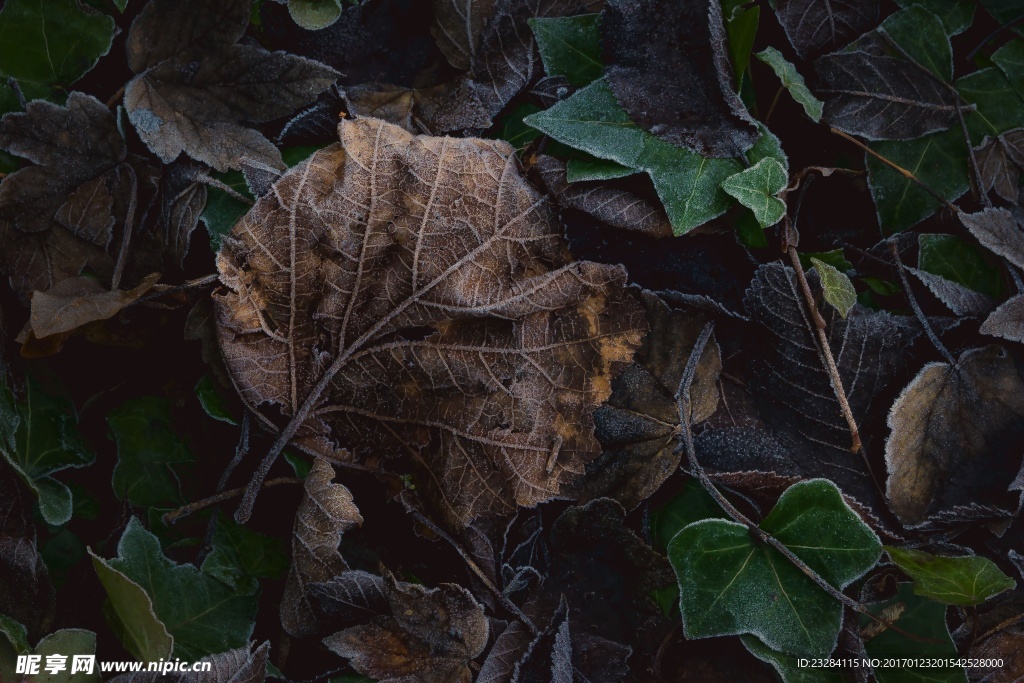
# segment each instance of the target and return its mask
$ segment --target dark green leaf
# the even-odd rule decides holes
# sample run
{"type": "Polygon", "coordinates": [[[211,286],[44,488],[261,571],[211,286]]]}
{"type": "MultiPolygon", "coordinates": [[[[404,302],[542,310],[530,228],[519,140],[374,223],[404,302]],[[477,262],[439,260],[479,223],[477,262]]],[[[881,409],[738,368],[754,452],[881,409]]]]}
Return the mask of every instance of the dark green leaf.
{"type": "Polygon", "coordinates": [[[550,76],[558,75],[565,76],[569,83],[576,86],[585,86],[602,76],[604,68],[601,58],[600,14],[588,14],[570,17],[539,17],[530,19],[529,24],[535,36],[546,74],[550,76]]]}
{"type": "Polygon", "coordinates": [[[683,234],[723,213],[730,204],[729,197],[719,188],[720,182],[741,169],[737,161],[729,159],[705,159],[690,151],[672,146],[651,135],[634,124],[618,104],[603,80],[599,80],[547,110],[527,117],[525,122],[566,145],[649,174],[677,235],[683,234]]]}
{"type": "Polygon", "coordinates": [[[1019,96],[1024,97],[1024,40],[1014,39],[992,54],[992,60],[1001,70],[1019,96]]]}
{"type": "MultiPolygon", "coordinates": [[[[867,605],[871,612],[887,620],[899,613],[894,625],[905,633],[913,634],[914,639],[892,629],[887,629],[873,636],[871,630],[881,627],[867,616],[860,616],[861,631],[865,634],[864,643],[868,656],[881,659],[894,657],[931,659],[958,658],[957,650],[950,636],[945,618],[946,606],[914,595],[908,582],[900,585],[897,595],[890,600],[867,605]]],[[[910,667],[877,667],[875,673],[880,683],[966,683],[967,678],[962,668],[937,666],[928,668],[910,667]]]]}
{"type": "Polygon", "coordinates": [[[823,108],[823,102],[815,97],[806,86],[803,76],[796,70],[795,66],[788,62],[778,50],[771,46],[756,54],[758,59],[769,66],[795,101],[801,105],[809,118],[815,122],[820,122],[823,108]]]}
{"type": "Polygon", "coordinates": [[[973,20],[975,8],[975,4],[968,0],[894,0],[902,8],[906,8],[916,4],[920,5],[937,15],[942,21],[948,35],[956,35],[969,28],[973,20]]]}
{"type": "Polygon", "coordinates": [[[664,552],[675,535],[689,524],[705,519],[715,518],[726,519],[727,517],[720,507],[695,478],[688,478],[683,491],[674,497],[661,507],[652,512],[650,520],[650,527],[653,546],[658,552],[664,552]]]}
{"type": "Polygon", "coordinates": [[[760,14],[760,7],[756,5],[752,6],[745,0],[722,0],[722,7],[729,47],[730,57],[732,62],[737,83],[742,82],[748,67],[753,44],[758,30],[760,14]]]}
{"type": "Polygon", "coordinates": [[[985,254],[975,246],[955,236],[934,234],[923,234],[918,237],[919,245],[918,268],[994,298],[1001,294],[1001,276],[998,268],[988,263],[985,254]]]}
{"type": "Polygon", "coordinates": [[[915,4],[888,17],[881,25],[879,29],[893,39],[913,60],[933,73],[944,82],[951,81],[953,74],[953,57],[951,45],[945,28],[939,17],[921,5],[915,4]]]}
{"type": "Polygon", "coordinates": [[[116,31],[114,19],[99,13],[83,10],[77,0],[7,0],[0,11],[0,78],[13,78],[20,83],[38,86],[59,86],[65,89],[93,68],[101,57],[108,53],[116,31]]]}
{"type": "Polygon", "coordinates": [[[243,594],[249,595],[256,592],[259,578],[280,578],[288,568],[288,559],[281,540],[248,529],[223,516],[218,516],[210,553],[204,561],[201,568],[203,572],[218,579],[243,594]]]}
{"type": "Polygon", "coordinates": [[[981,3],[985,8],[1000,24],[1009,25],[1024,16],[1024,0],[981,0],[981,3]]]}
{"type": "Polygon", "coordinates": [[[70,520],[73,510],[71,490],[50,475],[64,469],[82,467],[92,463],[95,457],[86,447],[78,431],[78,419],[71,401],[61,395],[46,393],[41,384],[29,375],[26,382],[24,402],[17,402],[0,376],[0,453],[37,495],[41,514],[47,523],[58,527],[70,520]]]}
{"type": "Polygon", "coordinates": [[[798,254],[802,267],[807,270],[813,267],[811,260],[812,258],[832,266],[837,269],[845,273],[853,268],[853,264],[846,260],[843,249],[839,248],[825,252],[801,252],[798,254]]]}
{"type": "MultiPolygon", "coordinates": [[[[873,150],[908,171],[949,201],[957,199],[969,189],[967,150],[962,133],[958,128],[912,140],[872,143],[873,150]]],[[[869,155],[866,160],[869,187],[876,205],[877,215],[883,234],[891,234],[905,230],[931,215],[942,206],[941,202],[913,181],[869,155]]]]}
{"type": "Polygon", "coordinates": [[[937,556],[917,550],[886,547],[888,555],[904,572],[914,580],[914,593],[946,604],[966,606],[977,605],[1002,592],[1014,588],[1017,582],[1004,574],[990,559],[976,556],[952,557],[937,556]]]}
{"type": "Polygon", "coordinates": [[[296,454],[290,451],[286,450],[283,455],[286,460],[292,468],[297,478],[304,479],[307,477],[312,465],[308,458],[296,454]]]}
{"type": "Polygon", "coordinates": [[[787,186],[788,179],[785,168],[773,157],[763,159],[752,166],[724,180],[721,185],[722,189],[752,211],[761,226],[765,228],[778,223],[786,213],[786,204],[775,195],[787,186]]]}
{"type": "Polygon", "coordinates": [[[1024,126],[1024,101],[1007,79],[1003,72],[996,68],[988,68],[971,74],[956,81],[957,90],[967,102],[976,105],[976,110],[964,112],[965,121],[971,136],[972,145],[976,146],[981,144],[985,136],[996,136],[1007,131],[1024,126]]]}
{"type": "Polygon", "coordinates": [[[156,617],[165,624],[173,639],[174,656],[193,661],[208,655],[246,646],[251,635],[256,608],[256,597],[239,595],[225,584],[187,564],[177,565],[162,554],[158,540],[133,517],[129,522],[118,546],[119,557],[106,561],[94,557],[94,563],[106,566],[142,589],[151,601],[156,617]]]}
{"type": "MultiPolygon", "coordinates": [[[[228,193],[215,187],[209,187],[208,192],[208,199],[201,218],[210,236],[212,251],[219,251],[223,237],[228,234],[237,222],[247,213],[251,206],[228,193]]],[[[251,199],[253,198],[243,175],[240,171],[233,171],[221,174],[216,174],[216,178],[238,193],[251,199]]]]}
{"type": "Polygon", "coordinates": [[[740,640],[749,652],[761,660],[771,665],[776,671],[784,683],[844,683],[845,679],[837,668],[799,666],[798,658],[771,649],[755,637],[748,635],[741,635],[740,640]]]}
{"type": "Polygon", "coordinates": [[[588,155],[584,157],[569,159],[566,165],[566,180],[570,183],[576,182],[615,179],[628,176],[639,172],[629,167],[608,160],[595,158],[588,155]]]}
{"type": "MultiPolygon", "coordinates": [[[[775,549],[755,542],[745,525],[714,518],[693,523],[679,532],[669,544],[668,555],[679,580],[681,613],[687,639],[746,633],[756,636],[772,649],[797,656],[822,657],[834,649],[842,620],[842,606],[775,549]]],[[[827,479],[806,480],[787,489],[760,527],[774,536],[830,584],[841,589],[873,567],[882,550],[877,537],[845,503],[837,487],[827,479]]]]}
{"type": "Polygon", "coordinates": [[[234,425],[238,424],[237,420],[232,416],[228,408],[227,401],[219,391],[213,379],[205,374],[196,385],[194,391],[204,411],[213,419],[234,425]]]}
{"type": "Polygon", "coordinates": [[[192,453],[171,428],[170,400],[160,397],[144,397],[128,401],[110,412],[107,421],[117,445],[118,461],[114,468],[112,482],[117,497],[137,506],[155,506],[164,503],[177,503],[181,501],[179,466],[193,461],[192,453]]]}

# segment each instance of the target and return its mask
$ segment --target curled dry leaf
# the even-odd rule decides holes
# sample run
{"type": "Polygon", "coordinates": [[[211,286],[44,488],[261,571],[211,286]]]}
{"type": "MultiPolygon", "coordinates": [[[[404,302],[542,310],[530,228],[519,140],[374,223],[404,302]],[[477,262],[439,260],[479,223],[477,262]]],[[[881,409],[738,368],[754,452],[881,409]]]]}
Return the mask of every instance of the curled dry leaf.
{"type": "Polygon", "coordinates": [[[687,147],[704,156],[734,158],[753,145],[759,132],[737,93],[733,81],[733,69],[728,56],[721,6],[717,0],[695,0],[665,3],[658,0],[608,0],[602,20],[607,82],[619,103],[639,126],[673,145],[687,147]]]}
{"type": "Polygon", "coordinates": [[[986,192],[994,189],[999,197],[1012,204],[1016,202],[1019,191],[1019,171],[1024,165],[1024,129],[1016,129],[994,137],[986,136],[982,141],[981,145],[974,148],[982,184],[981,191],[986,192]]]}
{"type": "Polygon", "coordinates": [[[334,477],[333,467],[324,460],[316,458],[304,483],[305,495],[296,514],[292,537],[292,562],[281,603],[281,622],[286,632],[296,637],[306,637],[318,631],[317,613],[312,609],[307,587],[311,583],[326,581],[348,569],[347,564],[338,550],[342,535],[349,530],[362,524],[362,518],[348,489],[343,485],[330,482],[334,477]]]}
{"type": "Polygon", "coordinates": [[[36,164],[11,173],[0,185],[0,266],[10,278],[13,289],[26,299],[32,290],[45,291],[64,278],[77,276],[86,267],[108,278],[113,268],[113,260],[107,252],[117,220],[123,221],[131,193],[126,146],[107,107],[93,97],[73,91],[64,107],[42,100],[31,101],[25,112],[6,114],[0,121],[0,148],[36,164]]]}
{"type": "MultiPolygon", "coordinates": [[[[607,403],[595,413],[596,433],[603,447],[601,456],[588,465],[581,498],[613,497],[628,509],[634,508],[658,489],[664,481],[678,469],[681,457],[678,447],[679,416],[675,398],[681,376],[696,341],[707,322],[706,315],[694,310],[672,310],[654,294],[646,291],[640,296],[646,307],[650,331],[634,362],[614,381],[612,394],[607,403]]],[[[696,370],[691,390],[694,425],[707,420],[715,411],[719,403],[719,393],[716,385],[722,365],[718,346],[713,337],[706,345],[696,370]]]]}
{"type": "Polygon", "coordinates": [[[33,336],[40,339],[57,334],[66,334],[89,323],[109,319],[150,291],[161,277],[160,273],[153,273],[131,290],[109,290],[94,279],[83,277],[67,278],[45,292],[32,292],[30,325],[33,336]]]}
{"type": "Polygon", "coordinates": [[[534,165],[546,189],[555,197],[561,206],[586,212],[601,221],[614,227],[638,232],[657,237],[669,237],[673,234],[670,222],[662,209],[630,192],[598,183],[568,183],[566,177],[566,165],[559,160],[547,155],[539,155],[534,165]]]}
{"type": "Polygon", "coordinates": [[[386,571],[383,577],[383,590],[390,614],[377,616],[367,624],[346,629],[324,639],[324,644],[336,654],[349,659],[349,664],[357,671],[382,683],[468,683],[473,679],[468,662],[482,653],[488,641],[489,625],[482,608],[467,590],[455,584],[443,584],[433,589],[398,581],[386,571]]]}
{"type": "Polygon", "coordinates": [[[407,452],[417,456],[422,485],[448,522],[462,527],[481,514],[504,514],[557,496],[601,450],[593,432],[592,411],[610,395],[612,381],[640,344],[646,327],[640,308],[623,290],[625,272],[620,267],[570,261],[549,204],[520,175],[512,147],[501,141],[414,136],[380,120],[342,121],[340,143],[324,149],[282,177],[227,238],[217,261],[226,292],[216,296],[219,341],[237,389],[253,411],[265,404],[303,422],[295,443],[311,450],[332,448],[327,437],[357,454],[407,452]]]}
{"type": "Polygon", "coordinates": [[[263,122],[282,117],[313,101],[319,93],[328,88],[337,74],[331,68],[314,61],[283,53],[271,53],[257,46],[237,44],[247,27],[252,4],[247,0],[157,0],[147,3],[132,25],[127,40],[129,66],[137,76],[126,86],[124,102],[128,115],[143,141],[165,164],[174,161],[182,152],[221,171],[237,167],[243,156],[283,168],[279,151],[262,134],[245,126],[243,122],[263,122]]]}
{"type": "Polygon", "coordinates": [[[1011,356],[999,345],[966,350],[954,366],[941,362],[927,364],[905,389],[892,407],[888,420],[891,433],[886,444],[885,456],[889,474],[886,491],[892,510],[906,526],[921,524],[928,515],[978,501],[1000,501],[1020,467],[1021,457],[1018,446],[1024,434],[1024,383],[1011,356]]]}

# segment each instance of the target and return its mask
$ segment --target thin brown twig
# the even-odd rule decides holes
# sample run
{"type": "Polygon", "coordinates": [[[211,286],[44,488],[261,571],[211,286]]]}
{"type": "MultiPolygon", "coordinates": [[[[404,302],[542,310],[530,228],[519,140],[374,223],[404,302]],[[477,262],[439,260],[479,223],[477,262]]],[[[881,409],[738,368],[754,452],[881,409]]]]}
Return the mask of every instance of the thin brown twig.
{"type": "Polygon", "coordinates": [[[874,157],[916,184],[926,191],[952,211],[959,214],[962,210],[922,181],[910,171],[904,168],[873,150],[869,147],[855,138],[835,128],[830,128],[831,132],[851,142],[870,155],[874,157]]]}
{"type": "Polygon", "coordinates": [[[494,585],[483,571],[462,547],[459,543],[431,520],[410,505],[406,505],[407,510],[412,514],[414,518],[452,546],[474,574],[495,597],[504,608],[524,624],[530,631],[532,635],[537,636],[540,632],[531,619],[520,610],[498,587],[494,585]]]}
{"type": "Polygon", "coordinates": [[[777,551],[829,595],[856,613],[861,614],[884,626],[913,640],[921,642],[941,642],[934,639],[922,637],[908,632],[871,612],[867,607],[838,590],[822,578],[809,566],[780,541],[757,525],[736,508],[717,488],[711,480],[697,458],[690,422],[692,412],[690,390],[698,362],[713,331],[714,323],[708,323],[702,331],[695,344],[682,374],[675,398],[680,422],[679,433],[690,468],[690,474],[696,478],[732,520],[743,525],[761,542],[770,546],[777,551]]]}
{"type": "MultiPolygon", "coordinates": [[[[164,514],[162,519],[165,524],[172,525],[179,519],[206,508],[242,495],[246,492],[246,487],[237,487],[198,501],[193,502],[164,514]]],[[[275,486],[287,484],[302,484],[303,480],[296,477],[279,477],[267,480],[262,483],[263,488],[269,488],[275,486]]]]}
{"type": "Polygon", "coordinates": [[[781,95],[784,90],[784,86],[780,85],[772,101],[766,114],[763,122],[767,125],[780,99],[781,95]]]}
{"type": "Polygon", "coordinates": [[[1003,621],[994,626],[977,638],[976,643],[979,643],[996,634],[1024,620],[1024,613],[1020,613],[1003,621]]]}
{"type": "Polygon", "coordinates": [[[107,101],[105,106],[111,110],[115,109],[118,103],[124,94],[125,90],[125,86],[123,84],[107,101]]]}

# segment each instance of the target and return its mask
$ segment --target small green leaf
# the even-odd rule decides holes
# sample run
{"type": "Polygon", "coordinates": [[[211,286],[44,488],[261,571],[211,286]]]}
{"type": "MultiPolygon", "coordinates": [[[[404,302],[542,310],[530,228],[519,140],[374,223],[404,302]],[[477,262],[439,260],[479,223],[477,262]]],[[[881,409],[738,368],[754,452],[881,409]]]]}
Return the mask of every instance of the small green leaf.
{"type": "Polygon", "coordinates": [[[916,62],[933,73],[944,82],[949,82],[953,76],[953,57],[951,44],[946,30],[940,18],[932,12],[917,3],[908,8],[890,15],[879,27],[879,31],[887,34],[916,62]]]}
{"type": "MultiPolygon", "coordinates": [[[[894,624],[902,633],[893,629],[886,629],[876,635],[869,634],[863,640],[868,657],[883,659],[895,657],[913,659],[932,660],[958,657],[957,650],[950,635],[946,622],[946,606],[914,595],[910,583],[902,583],[899,587],[897,594],[893,599],[866,605],[873,614],[889,621],[898,613],[894,624]],[[909,637],[903,634],[908,633],[915,637],[909,637]]],[[[874,670],[879,683],[966,683],[967,679],[963,668],[938,666],[926,668],[901,666],[897,667],[879,667],[874,670]]],[[[881,627],[873,620],[863,614],[859,619],[862,631],[881,627]]]]}
{"type": "Polygon", "coordinates": [[[240,595],[225,584],[187,564],[177,565],[162,554],[158,539],[132,517],[118,545],[119,557],[108,561],[94,559],[141,588],[152,603],[152,611],[173,637],[173,655],[186,660],[195,661],[204,656],[246,646],[252,633],[257,603],[256,596],[240,595]]]}
{"type": "Polygon", "coordinates": [[[759,659],[771,665],[776,671],[784,683],[844,683],[845,679],[839,669],[833,668],[801,667],[797,658],[771,649],[755,637],[748,635],[741,635],[740,640],[749,652],[759,659]]]}
{"type": "Polygon", "coordinates": [[[499,117],[496,127],[501,132],[496,134],[497,138],[508,142],[518,149],[521,149],[541,135],[535,128],[526,124],[523,119],[527,116],[543,111],[538,105],[527,102],[518,105],[499,117]]]}
{"type": "MultiPolygon", "coordinates": [[[[745,525],[716,518],[693,523],[678,533],[669,544],[668,556],[679,581],[681,611],[685,636],[690,639],[747,633],[754,635],[771,648],[793,656],[824,657],[834,649],[842,621],[842,606],[774,548],[755,542],[745,525]]],[[[873,531],[846,505],[837,487],[830,481],[820,479],[803,481],[789,488],[760,525],[833,586],[840,589],[873,567],[881,552],[881,546],[873,531]]]]}
{"type": "Polygon", "coordinates": [[[211,418],[234,425],[238,424],[237,420],[231,415],[227,405],[227,401],[220,393],[211,377],[203,376],[196,384],[194,391],[204,411],[211,418]]]}
{"type": "Polygon", "coordinates": [[[99,667],[94,667],[93,673],[78,672],[71,674],[71,663],[74,655],[94,655],[96,651],[96,634],[91,631],[80,629],[64,629],[55,632],[43,638],[34,649],[34,654],[41,655],[43,664],[47,661],[47,656],[56,655],[67,657],[65,669],[54,674],[43,673],[26,677],[23,683],[101,683],[99,667]]]}
{"type": "Polygon", "coordinates": [[[788,180],[785,169],[776,159],[770,157],[761,160],[749,168],[731,176],[722,182],[722,189],[752,211],[763,229],[779,222],[785,214],[787,205],[776,196],[786,185],[788,180]]]}
{"type": "Polygon", "coordinates": [[[127,499],[132,505],[150,507],[166,503],[181,503],[180,481],[177,466],[193,462],[193,455],[171,428],[171,410],[169,400],[161,397],[144,397],[128,401],[111,411],[107,420],[117,446],[117,463],[114,468],[111,482],[118,499],[127,499]]]}
{"type": "Polygon", "coordinates": [[[217,516],[211,551],[204,561],[201,568],[203,572],[225,583],[243,594],[250,595],[256,592],[259,578],[280,578],[288,568],[288,559],[281,540],[248,529],[222,516],[217,516]]]}
{"type": "Polygon", "coordinates": [[[824,292],[824,299],[834,307],[844,319],[857,300],[857,293],[849,277],[835,267],[816,258],[811,257],[811,261],[819,275],[824,292]]]}
{"type": "Polygon", "coordinates": [[[341,0],[289,0],[288,5],[289,12],[293,20],[301,27],[308,30],[319,30],[327,27],[336,22],[341,15],[343,10],[341,0]]]}
{"type": "Polygon", "coordinates": [[[588,14],[570,17],[544,17],[530,18],[528,22],[535,36],[546,74],[550,76],[558,75],[566,77],[570,84],[580,87],[587,85],[602,76],[604,68],[601,58],[600,14],[588,14]]]}
{"type": "Polygon", "coordinates": [[[569,183],[588,181],[610,180],[628,176],[639,172],[629,167],[607,160],[588,156],[569,159],[566,165],[566,178],[569,183]]]}
{"type": "Polygon", "coordinates": [[[289,464],[298,478],[303,480],[307,477],[312,465],[309,459],[303,456],[294,453],[286,449],[283,454],[285,459],[289,464]]]}
{"type": "Polygon", "coordinates": [[[807,270],[813,267],[811,259],[816,259],[833,267],[845,273],[846,272],[853,269],[853,264],[846,260],[844,252],[842,248],[837,249],[825,252],[799,252],[798,257],[803,268],[807,270]]]}
{"type": "Polygon", "coordinates": [[[107,615],[117,621],[112,625],[123,645],[133,656],[142,661],[154,661],[171,656],[174,641],[164,624],[156,614],[150,597],[142,587],[106,560],[97,556],[89,549],[94,568],[106,592],[111,607],[107,615]]]}
{"type": "Polygon", "coordinates": [[[895,0],[898,6],[905,8],[918,4],[929,10],[940,18],[947,34],[951,36],[961,33],[972,25],[975,8],[975,3],[967,0],[895,0]]]}
{"type": "Polygon", "coordinates": [[[740,170],[739,162],[731,159],[707,159],[687,150],[670,145],[636,126],[617,102],[604,80],[600,79],[549,109],[525,118],[526,123],[564,144],[587,153],[649,174],[677,235],[683,234],[726,212],[731,200],[718,186],[724,179],[740,170]]]}
{"type": "Polygon", "coordinates": [[[127,6],[129,0],[113,0],[114,3],[118,10],[123,13],[127,6]]]}
{"type": "Polygon", "coordinates": [[[892,296],[902,291],[900,286],[896,281],[885,280],[872,276],[862,276],[858,279],[865,284],[874,292],[883,296],[892,296]]]}
{"type": "Polygon", "coordinates": [[[0,613],[0,635],[4,636],[14,650],[16,654],[24,654],[30,652],[30,646],[27,639],[27,630],[21,623],[12,618],[0,613]]]}
{"type": "Polygon", "coordinates": [[[47,393],[39,382],[29,375],[26,382],[24,402],[18,403],[0,376],[0,452],[37,496],[41,515],[48,524],[59,526],[69,522],[73,512],[72,495],[70,489],[50,475],[67,468],[78,468],[91,464],[95,457],[86,447],[78,431],[77,416],[70,400],[56,393],[47,393]]]}
{"type": "Polygon", "coordinates": [[[51,579],[56,587],[62,585],[68,571],[73,566],[86,555],[86,549],[80,538],[68,529],[64,528],[48,539],[41,549],[40,554],[47,566],[51,579]]]}
{"type": "Polygon", "coordinates": [[[80,7],[78,0],[7,0],[0,11],[0,81],[12,78],[22,84],[67,88],[93,68],[101,57],[109,52],[116,29],[114,20],[110,17],[96,12],[87,12],[80,7]]]}
{"type": "Polygon", "coordinates": [[[976,605],[1006,590],[1014,589],[1016,582],[1005,574],[989,559],[977,556],[957,557],[943,557],[916,550],[887,547],[884,549],[899,568],[914,580],[914,593],[945,604],[967,606],[976,605]]]}
{"type": "MultiPolygon", "coordinates": [[[[884,141],[872,143],[872,149],[912,174],[949,201],[953,201],[969,190],[967,151],[962,132],[955,127],[948,130],[907,141],[884,141]]],[[[942,206],[941,202],[913,181],[872,156],[867,155],[868,184],[875,202],[878,218],[883,234],[889,235],[909,228],[931,215],[942,206]]]]}
{"type": "Polygon", "coordinates": [[[688,478],[682,492],[675,496],[661,507],[652,512],[650,520],[650,530],[654,548],[660,552],[664,552],[675,535],[689,524],[705,519],[715,518],[726,519],[727,517],[718,504],[696,479],[688,478]]]}
{"type": "Polygon", "coordinates": [[[956,87],[963,99],[977,108],[973,111],[965,111],[964,118],[974,146],[981,144],[985,136],[995,136],[1013,129],[1024,126],[1024,101],[1001,70],[996,68],[989,68],[976,72],[957,80],[956,87]]]}
{"type": "MultiPolygon", "coordinates": [[[[231,232],[236,223],[246,214],[251,207],[223,190],[209,186],[207,203],[201,216],[203,222],[211,239],[211,248],[214,252],[219,251],[224,236],[231,232]]],[[[214,177],[241,195],[253,199],[243,175],[239,170],[215,174],[214,177]]]]}
{"type": "Polygon", "coordinates": [[[1011,41],[992,54],[992,60],[1000,69],[1019,96],[1024,97],[1024,40],[1016,39],[1011,41]]]}
{"type": "Polygon", "coordinates": [[[1001,276],[998,268],[989,264],[986,254],[973,245],[953,235],[937,234],[920,234],[918,238],[919,245],[918,268],[994,298],[998,298],[1001,293],[1001,276]]]}
{"type": "Polygon", "coordinates": [[[756,54],[759,60],[768,65],[775,73],[792,98],[802,106],[808,117],[816,123],[820,122],[823,111],[823,102],[815,97],[807,87],[803,77],[792,64],[783,57],[782,53],[773,47],[769,47],[756,54]]]}
{"type": "Polygon", "coordinates": [[[730,56],[737,82],[742,82],[748,68],[753,45],[758,30],[760,14],[760,7],[743,0],[722,0],[722,8],[725,21],[730,56]]]}

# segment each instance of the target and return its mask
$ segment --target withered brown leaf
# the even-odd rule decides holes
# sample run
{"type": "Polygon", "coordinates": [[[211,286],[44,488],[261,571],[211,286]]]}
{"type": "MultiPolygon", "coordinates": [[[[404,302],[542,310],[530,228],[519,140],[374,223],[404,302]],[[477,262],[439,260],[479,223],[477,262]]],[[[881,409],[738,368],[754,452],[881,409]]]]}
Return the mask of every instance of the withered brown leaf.
{"type": "Polygon", "coordinates": [[[309,636],[317,631],[318,623],[317,617],[311,607],[307,589],[308,584],[326,581],[349,568],[338,549],[343,533],[362,524],[363,520],[348,489],[343,485],[330,482],[334,477],[333,467],[324,460],[316,458],[304,483],[305,495],[295,517],[292,539],[292,562],[281,603],[281,622],[287,632],[296,637],[309,636]]]}
{"type": "Polygon", "coordinates": [[[264,405],[304,421],[293,443],[312,451],[335,448],[328,439],[359,454],[407,452],[420,464],[420,484],[449,523],[462,527],[480,514],[502,514],[555,497],[601,451],[593,432],[593,410],[610,395],[611,381],[641,343],[646,326],[638,304],[623,291],[625,272],[621,267],[570,261],[551,207],[521,176],[512,147],[503,141],[415,136],[382,121],[365,118],[340,124],[341,143],[325,148],[281,178],[226,239],[217,263],[227,291],[215,296],[222,352],[243,400],[255,411],[264,405]]]}
{"type": "Polygon", "coordinates": [[[1020,467],[1020,452],[1017,447],[1024,436],[1024,383],[1010,354],[998,345],[966,350],[954,365],[938,361],[926,365],[903,391],[891,409],[887,423],[892,431],[886,443],[885,457],[889,474],[886,491],[892,510],[905,525],[922,524],[928,515],[978,501],[998,501],[1020,467]]]}
{"type": "Polygon", "coordinates": [[[27,159],[35,164],[11,173],[0,185],[0,268],[10,277],[11,285],[24,299],[34,290],[44,291],[64,278],[78,275],[86,266],[107,277],[113,269],[113,259],[108,252],[117,215],[123,217],[130,189],[126,168],[127,150],[109,110],[95,98],[73,91],[64,107],[42,100],[31,101],[25,112],[11,113],[0,119],[0,148],[27,159]]]}
{"type": "Polygon", "coordinates": [[[134,303],[151,290],[161,277],[160,273],[154,273],[147,277],[137,286],[129,290],[109,290],[95,280],[87,277],[76,277],[63,280],[45,292],[36,291],[32,294],[30,324],[32,333],[39,339],[57,334],[68,333],[89,323],[111,318],[129,305],[134,303]]]}
{"type": "Polygon", "coordinates": [[[382,683],[470,683],[473,677],[467,663],[482,653],[488,641],[489,625],[481,607],[467,590],[455,584],[443,584],[433,589],[398,581],[388,572],[383,573],[383,587],[390,613],[375,617],[370,623],[346,629],[324,639],[324,644],[339,656],[346,657],[354,669],[382,683]]]}
{"type": "Polygon", "coordinates": [[[284,116],[309,103],[331,85],[337,73],[321,63],[284,53],[271,53],[258,46],[236,44],[246,30],[251,7],[249,0],[156,0],[147,4],[132,24],[127,41],[129,67],[137,75],[126,87],[124,101],[128,116],[146,145],[165,163],[173,162],[182,152],[221,171],[237,167],[244,156],[283,168],[279,151],[259,132],[246,126],[243,122],[263,122],[284,116]]]}

